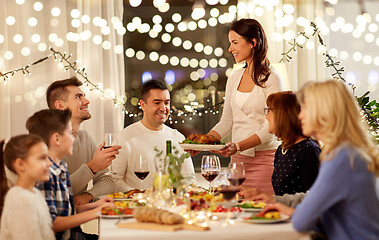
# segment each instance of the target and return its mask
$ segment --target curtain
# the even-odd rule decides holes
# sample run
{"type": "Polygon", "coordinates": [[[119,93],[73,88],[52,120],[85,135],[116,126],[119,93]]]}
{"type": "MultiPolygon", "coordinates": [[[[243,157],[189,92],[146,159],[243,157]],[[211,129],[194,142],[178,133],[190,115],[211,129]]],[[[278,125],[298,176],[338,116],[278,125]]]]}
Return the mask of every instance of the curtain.
{"type": "Polygon", "coordinates": [[[30,73],[16,72],[13,76],[9,75],[6,81],[0,81],[0,139],[7,138],[18,134],[27,133],[25,126],[26,119],[36,111],[47,108],[45,94],[47,86],[54,81],[76,76],[84,82],[84,78],[71,69],[64,72],[65,64],[55,61],[49,48],[50,45],[57,51],[71,53],[70,62],[78,61],[77,67],[81,68],[85,67],[88,79],[95,84],[100,84],[106,95],[96,90],[91,91],[91,86],[84,85],[81,87],[90,101],[89,108],[92,118],[83,123],[81,127],[89,132],[98,144],[102,141],[105,132],[116,132],[122,129],[123,123],[122,108],[114,106],[113,101],[105,96],[114,96],[120,99],[124,94],[124,83],[123,38],[119,23],[123,18],[123,0],[104,1],[100,0],[62,1],[43,0],[35,1],[14,1],[8,0],[0,2],[0,53],[0,72],[4,74],[48,56],[50,57],[43,62],[26,68],[30,73]]]}

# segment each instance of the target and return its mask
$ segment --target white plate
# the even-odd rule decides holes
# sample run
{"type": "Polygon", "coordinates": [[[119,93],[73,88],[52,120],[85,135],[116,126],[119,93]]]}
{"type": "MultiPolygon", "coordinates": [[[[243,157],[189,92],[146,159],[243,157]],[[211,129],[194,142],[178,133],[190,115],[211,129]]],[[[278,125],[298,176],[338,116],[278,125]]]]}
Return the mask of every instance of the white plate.
{"type": "MultiPolygon", "coordinates": [[[[219,219],[227,218],[229,213],[227,212],[211,212],[212,217],[213,216],[217,216],[218,220],[219,219]]],[[[230,215],[231,218],[235,218],[240,212],[231,212],[230,215]]]]}
{"type": "MultiPolygon", "coordinates": [[[[132,201],[132,199],[130,198],[113,198],[115,202],[116,201],[132,201]]],[[[105,197],[107,197],[107,195],[102,195],[98,197],[100,198],[98,199],[101,199],[105,197]]]]}
{"type": "Polygon", "coordinates": [[[220,145],[202,144],[193,144],[179,143],[180,146],[185,150],[203,151],[208,151],[212,150],[216,151],[225,148],[225,145],[220,145]]]}
{"type": "Polygon", "coordinates": [[[98,216],[102,218],[111,219],[126,218],[132,218],[133,216],[133,214],[119,215],[102,215],[101,212],[98,212],[97,215],[98,216]]]}
{"type": "Polygon", "coordinates": [[[291,218],[290,217],[286,215],[281,215],[281,218],[279,219],[245,219],[245,222],[252,223],[260,223],[258,224],[264,223],[262,224],[275,223],[282,222],[287,220],[291,218]]]}
{"type": "Polygon", "coordinates": [[[243,208],[241,207],[242,210],[246,212],[260,212],[265,208],[243,208]]]}

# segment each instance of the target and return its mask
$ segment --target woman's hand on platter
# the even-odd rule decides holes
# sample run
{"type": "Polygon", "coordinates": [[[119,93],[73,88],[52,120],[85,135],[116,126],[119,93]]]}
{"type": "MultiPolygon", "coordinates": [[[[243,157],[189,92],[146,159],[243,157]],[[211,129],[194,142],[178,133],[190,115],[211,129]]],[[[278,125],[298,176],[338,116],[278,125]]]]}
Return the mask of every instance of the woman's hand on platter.
{"type": "Polygon", "coordinates": [[[236,144],[231,142],[228,142],[225,144],[225,148],[222,149],[218,151],[210,151],[218,154],[220,154],[226,157],[231,156],[235,154],[236,154],[237,150],[237,148],[236,144]]]}

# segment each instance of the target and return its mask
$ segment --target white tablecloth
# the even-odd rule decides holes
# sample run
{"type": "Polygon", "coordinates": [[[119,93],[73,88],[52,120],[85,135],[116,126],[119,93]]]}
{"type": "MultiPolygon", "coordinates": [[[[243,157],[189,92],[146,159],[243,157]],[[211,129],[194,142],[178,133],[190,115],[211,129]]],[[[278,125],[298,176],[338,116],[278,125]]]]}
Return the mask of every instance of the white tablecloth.
{"type": "MultiPolygon", "coordinates": [[[[99,240],[117,240],[124,239],[147,240],[214,240],[259,240],[276,239],[307,240],[311,239],[309,234],[302,234],[295,231],[292,226],[291,222],[287,222],[271,224],[256,224],[239,222],[234,225],[226,227],[222,227],[222,221],[212,221],[209,223],[210,231],[197,231],[181,230],[173,232],[168,232],[148,230],[138,230],[121,228],[117,228],[115,224],[117,220],[111,219],[100,219],[99,224],[99,240]]],[[[122,220],[126,222],[131,220],[122,220]]]]}

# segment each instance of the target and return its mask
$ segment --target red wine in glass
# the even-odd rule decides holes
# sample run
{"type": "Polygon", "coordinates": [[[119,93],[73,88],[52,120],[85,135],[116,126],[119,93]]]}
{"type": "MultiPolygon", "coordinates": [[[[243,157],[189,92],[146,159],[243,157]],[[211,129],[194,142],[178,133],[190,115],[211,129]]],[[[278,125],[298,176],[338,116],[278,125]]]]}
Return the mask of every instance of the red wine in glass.
{"type": "Polygon", "coordinates": [[[239,192],[239,189],[237,188],[232,188],[228,187],[230,188],[222,188],[219,192],[223,194],[223,198],[227,201],[229,201],[233,199],[237,192],[239,192]]]}
{"type": "Polygon", "coordinates": [[[216,155],[204,155],[202,158],[201,167],[201,171],[202,175],[209,183],[209,192],[212,193],[212,181],[218,176],[221,169],[221,167],[219,159],[216,155]]]}
{"type": "Polygon", "coordinates": [[[149,175],[149,171],[144,171],[146,172],[134,172],[137,177],[141,180],[143,180],[149,175]]]}
{"type": "Polygon", "coordinates": [[[241,185],[245,180],[246,179],[245,170],[244,166],[242,162],[230,162],[228,166],[228,179],[229,181],[232,185],[237,187],[241,185]]]}
{"type": "MultiPolygon", "coordinates": [[[[115,133],[105,133],[104,140],[104,144],[103,149],[105,149],[109,148],[113,146],[117,146],[118,144],[117,134],[115,133]]],[[[110,174],[115,174],[114,170],[113,172],[113,167],[112,163],[110,164],[111,170],[107,173],[110,174]]]]}
{"type": "Polygon", "coordinates": [[[142,184],[144,179],[149,175],[150,171],[149,163],[149,159],[145,156],[142,154],[137,154],[135,160],[134,172],[138,179],[139,177],[140,181],[140,189],[144,189],[143,188],[142,184]]]}
{"type": "Polygon", "coordinates": [[[240,178],[228,178],[229,182],[234,186],[238,186],[237,187],[239,186],[244,182],[246,178],[244,177],[240,178]]]}
{"type": "Polygon", "coordinates": [[[202,174],[202,175],[208,182],[212,182],[219,174],[219,172],[217,171],[211,171],[207,172],[202,174]]]}

